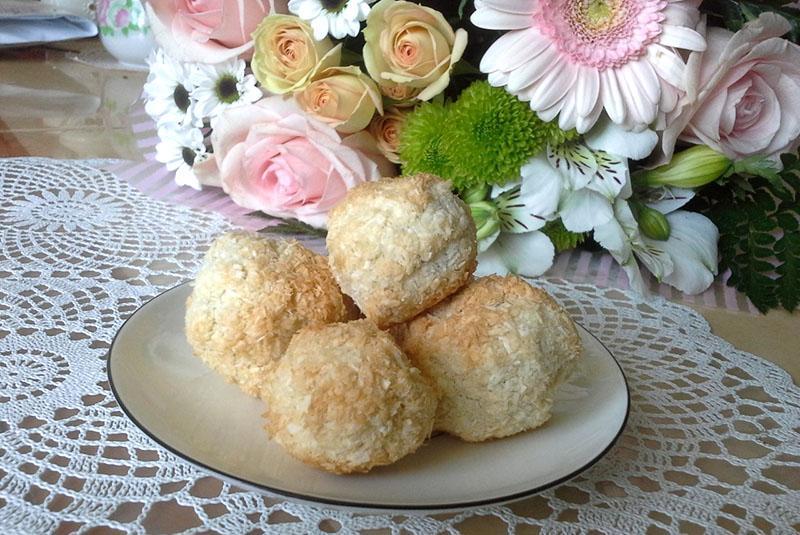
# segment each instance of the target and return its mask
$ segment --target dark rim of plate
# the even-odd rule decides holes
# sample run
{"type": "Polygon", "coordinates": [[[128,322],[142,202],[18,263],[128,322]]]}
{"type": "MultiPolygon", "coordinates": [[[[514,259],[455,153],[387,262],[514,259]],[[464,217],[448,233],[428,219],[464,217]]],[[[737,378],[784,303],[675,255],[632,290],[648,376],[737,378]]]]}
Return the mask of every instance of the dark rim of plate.
{"type": "Polygon", "coordinates": [[[143,432],[152,440],[171,453],[229,482],[265,492],[280,497],[318,504],[378,511],[446,511],[473,508],[520,500],[566,482],[594,465],[615,445],[625,428],[630,414],[630,391],[627,378],[615,356],[598,337],[578,323],[584,331],[597,341],[608,353],[622,376],[626,392],[626,404],[625,415],[617,433],[601,452],[587,463],[568,474],[549,483],[520,492],[474,501],[418,505],[367,503],[354,501],[338,500],[293,492],[269,486],[223,472],[184,453],[160,439],[136,418],[124,403],[114,383],[111,362],[117,338],[131,319],[153,301],[192,282],[186,281],[151,298],[143,304],[123,322],[114,337],[107,353],[107,374],[112,394],[125,415],[143,432]]]}

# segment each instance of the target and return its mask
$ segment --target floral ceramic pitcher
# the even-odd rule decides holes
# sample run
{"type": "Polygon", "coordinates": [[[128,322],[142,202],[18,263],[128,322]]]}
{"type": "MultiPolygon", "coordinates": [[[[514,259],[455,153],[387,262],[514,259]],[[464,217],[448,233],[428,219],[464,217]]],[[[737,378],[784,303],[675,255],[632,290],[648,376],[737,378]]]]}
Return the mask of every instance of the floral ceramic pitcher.
{"type": "Polygon", "coordinates": [[[96,16],[101,39],[106,49],[121,62],[142,65],[154,46],[154,41],[144,8],[140,0],[96,0],[96,16]]]}

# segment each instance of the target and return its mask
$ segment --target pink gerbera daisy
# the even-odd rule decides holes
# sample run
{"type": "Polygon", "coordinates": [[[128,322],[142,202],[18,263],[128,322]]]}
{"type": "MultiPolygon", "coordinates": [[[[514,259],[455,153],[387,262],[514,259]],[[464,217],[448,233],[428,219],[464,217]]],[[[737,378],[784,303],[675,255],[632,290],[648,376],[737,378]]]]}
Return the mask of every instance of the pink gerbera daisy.
{"type": "Polygon", "coordinates": [[[698,0],[475,0],[476,11],[471,20],[477,26],[489,29],[512,30],[499,38],[483,56],[480,67],[492,85],[506,87],[508,91],[527,101],[543,120],[553,120],[557,115],[562,129],[576,128],[582,133],[591,129],[604,109],[612,121],[628,129],[639,129],[653,123],[660,113],[667,113],[673,109],[683,88],[684,63],[678,49],[702,51],[705,47],[705,38],[694,30],[699,20],[698,0]]]}

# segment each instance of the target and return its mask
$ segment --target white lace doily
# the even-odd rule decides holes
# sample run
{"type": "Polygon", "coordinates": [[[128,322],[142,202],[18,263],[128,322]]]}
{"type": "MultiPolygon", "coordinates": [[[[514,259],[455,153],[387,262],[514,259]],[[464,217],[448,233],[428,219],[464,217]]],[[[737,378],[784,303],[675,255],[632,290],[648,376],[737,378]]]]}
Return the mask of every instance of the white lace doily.
{"type": "Polygon", "coordinates": [[[270,532],[305,533],[320,531],[350,533],[382,527],[393,533],[522,531],[526,525],[542,527],[543,532],[674,533],[694,530],[790,533],[800,525],[800,392],[783,370],[763,360],[737,350],[711,334],[705,321],[690,309],[661,300],[648,303],[629,293],[555,280],[541,281],[585,327],[597,335],[617,356],[629,379],[632,406],[627,428],[617,445],[598,463],[568,483],[511,505],[436,516],[364,516],[300,505],[240,489],[209,476],[157,446],[123,415],[107,388],[104,358],[117,328],[143,301],[192,276],[210,239],[231,227],[220,216],[164,204],[145,197],[110,174],[81,163],[28,158],[0,160],[0,533],[86,532],[97,526],[128,532],[195,532],[244,533],[256,528],[270,532]]]}

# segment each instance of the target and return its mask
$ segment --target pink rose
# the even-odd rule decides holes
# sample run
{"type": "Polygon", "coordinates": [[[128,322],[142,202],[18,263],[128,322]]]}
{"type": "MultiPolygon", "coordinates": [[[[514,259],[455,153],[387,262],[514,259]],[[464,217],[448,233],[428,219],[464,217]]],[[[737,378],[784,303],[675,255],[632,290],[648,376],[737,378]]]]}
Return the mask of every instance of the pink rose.
{"type": "Polygon", "coordinates": [[[150,23],[157,42],[174,58],[181,61],[191,61],[209,63],[217,63],[242,55],[247,57],[251,54],[252,40],[251,34],[265,16],[269,14],[273,0],[240,0],[236,1],[216,0],[147,0],[146,6],[150,23]]]}
{"type": "Polygon", "coordinates": [[[107,25],[107,19],[109,7],[110,0],[99,0],[96,4],[96,11],[98,23],[101,25],[107,25]]]}
{"type": "Polygon", "coordinates": [[[130,18],[130,13],[126,9],[122,9],[117,12],[115,19],[115,25],[119,28],[123,28],[128,25],[130,18]]]}
{"type": "Polygon", "coordinates": [[[662,148],[668,161],[678,138],[694,144],[704,144],[732,159],[739,159],[760,153],[780,163],[780,153],[796,150],[800,142],[800,47],[780,37],[790,29],[785,18],[766,12],[736,33],[719,28],[709,28],[707,34],[708,47],[704,53],[692,53],[687,64],[687,93],[679,104],[676,116],[669,118],[662,139],[662,148]]]}
{"type": "Polygon", "coordinates": [[[230,108],[217,118],[211,138],[223,188],[237,204],[278,217],[293,217],[316,227],[325,227],[327,219],[327,212],[342,199],[348,190],[358,184],[393,175],[393,167],[379,152],[372,137],[364,131],[342,138],[333,128],[303,112],[294,101],[272,96],[250,105],[230,108]]]}

